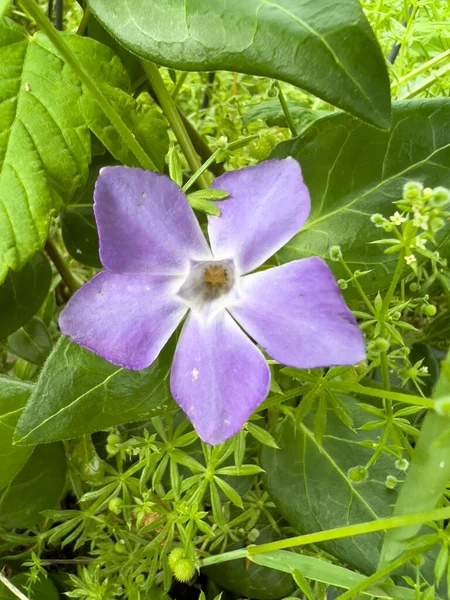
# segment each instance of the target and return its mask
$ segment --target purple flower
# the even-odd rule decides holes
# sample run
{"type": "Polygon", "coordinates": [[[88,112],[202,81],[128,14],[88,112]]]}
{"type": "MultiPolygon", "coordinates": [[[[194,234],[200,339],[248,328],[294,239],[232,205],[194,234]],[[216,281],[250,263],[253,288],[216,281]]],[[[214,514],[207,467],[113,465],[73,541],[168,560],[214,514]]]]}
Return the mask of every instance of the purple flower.
{"type": "Polygon", "coordinates": [[[173,360],[170,383],[173,396],[193,424],[199,436],[207,443],[217,444],[234,435],[269,393],[270,373],[266,360],[252,340],[256,342],[272,357],[281,363],[302,369],[359,363],[366,356],[363,337],[353,316],[346,306],[331,271],[322,259],[313,257],[250,274],[282,247],[304,225],[310,210],[310,199],[297,162],[289,157],[223,174],[212,186],[227,191],[230,197],[220,203],[221,215],[208,217],[209,246],[183,192],[166,176],[134,168],[110,167],[102,169],[95,188],[95,215],[99,232],[101,261],[106,270],[98,274],[74,295],[60,317],[60,329],[74,342],[125,368],[141,371],[153,362],[182,320],[186,316],[173,360]]]}

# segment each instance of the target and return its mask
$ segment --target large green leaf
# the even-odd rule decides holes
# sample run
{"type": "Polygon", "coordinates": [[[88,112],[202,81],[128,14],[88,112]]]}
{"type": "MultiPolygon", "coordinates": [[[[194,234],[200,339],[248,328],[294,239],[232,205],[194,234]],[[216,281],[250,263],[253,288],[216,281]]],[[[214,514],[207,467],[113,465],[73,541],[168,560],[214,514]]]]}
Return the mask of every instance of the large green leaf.
{"type": "MultiPolygon", "coordinates": [[[[60,600],[60,596],[56,587],[50,578],[45,578],[43,576],[30,586],[29,585],[29,578],[27,573],[21,573],[11,578],[11,583],[17,588],[24,593],[29,600],[60,600]]],[[[4,586],[0,586],[0,600],[17,600],[17,596],[4,586]]]]}
{"type": "Polygon", "coordinates": [[[389,126],[390,108],[389,82],[383,55],[357,1],[323,0],[319,3],[308,0],[227,0],[152,0],[150,8],[148,0],[89,0],[89,4],[94,13],[107,29],[127,48],[138,55],[163,65],[184,70],[229,70],[275,78],[294,84],[378,126],[385,127],[389,126]]]}
{"type": "Polygon", "coordinates": [[[44,519],[40,513],[45,510],[54,509],[61,495],[65,483],[66,467],[66,456],[61,443],[43,445],[36,448],[24,467],[0,496],[0,524],[9,528],[29,528],[44,519]]]}
{"type": "Polygon", "coordinates": [[[54,349],[43,369],[35,390],[30,399],[16,429],[15,438],[18,444],[34,444],[72,438],[120,424],[135,421],[164,412],[171,406],[168,382],[171,348],[167,347],[156,361],[148,368],[142,371],[130,371],[112,364],[62,337],[54,349]]]}
{"type": "Polygon", "coordinates": [[[42,43],[43,36],[36,36],[30,39],[23,29],[6,19],[0,23],[0,283],[4,280],[9,269],[19,270],[43,245],[47,236],[50,218],[63,203],[70,200],[87,175],[88,163],[90,158],[89,133],[77,104],[82,91],[77,81],[58,56],[42,43]]]}
{"type": "Polygon", "coordinates": [[[23,466],[32,452],[32,447],[21,447],[13,445],[13,434],[23,408],[32,392],[34,385],[2,375],[0,378],[0,464],[2,465],[0,471],[0,489],[4,488],[13,479],[23,466]]]}
{"type": "MultiPolygon", "coordinates": [[[[320,446],[314,436],[309,418],[296,429],[289,419],[276,430],[275,438],[280,450],[263,447],[261,465],[266,472],[265,485],[272,498],[286,519],[301,532],[308,533],[388,517],[396,500],[396,492],[385,487],[387,474],[398,475],[393,459],[385,456],[369,469],[367,480],[355,482],[350,470],[366,464],[374,449],[362,447],[359,443],[364,440],[375,441],[377,432],[367,432],[355,433],[344,426],[330,409],[327,420],[327,431],[320,446]]],[[[382,533],[366,535],[323,543],[326,550],[341,560],[365,573],[376,572],[382,533]]],[[[361,426],[368,418],[357,406],[354,399],[344,399],[353,416],[356,428],[361,426]]]]}
{"type": "MultiPolygon", "coordinates": [[[[401,198],[403,185],[410,180],[417,180],[430,187],[441,185],[450,186],[450,99],[433,100],[399,102],[393,106],[393,125],[391,131],[385,132],[364,124],[346,114],[336,114],[317,121],[298,138],[279,145],[273,154],[277,157],[293,156],[301,165],[306,183],[311,193],[312,207],[310,218],[304,228],[280,252],[280,259],[284,262],[313,255],[329,258],[329,248],[334,245],[340,245],[345,259],[353,269],[374,269],[365,280],[365,292],[375,290],[387,281],[395,263],[384,254],[385,246],[369,244],[374,240],[389,235],[374,226],[369,217],[374,213],[391,214],[397,209],[392,202],[401,198]]],[[[337,269],[339,275],[345,274],[337,269]]]]}
{"type": "Polygon", "coordinates": [[[26,323],[40,308],[47,296],[51,284],[52,274],[50,265],[46,257],[38,252],[19,272],[10,271],[4,283],[0,287],[0,339],[5,338],[26,323]]]}
{"type": "Polygon", "coordinates": [[[35,315],[29,322],[17,331],[8,337],[8,344],[11,351],[19,357],[31,363],[38,365],[42,365],[52,348],[52,344],[49,332],[43,321],[35,315]]]}

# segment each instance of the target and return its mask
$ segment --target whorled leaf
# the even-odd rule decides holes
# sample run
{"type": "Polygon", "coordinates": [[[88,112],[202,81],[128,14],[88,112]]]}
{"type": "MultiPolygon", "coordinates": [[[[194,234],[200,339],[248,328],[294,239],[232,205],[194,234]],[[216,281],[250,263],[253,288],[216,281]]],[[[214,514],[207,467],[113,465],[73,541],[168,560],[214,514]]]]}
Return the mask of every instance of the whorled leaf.
{"type": "Polygon", "coordinates": [[[92,353],[72,343],[66,338],[61,338],[45,364],[33,393],[16,428],[15,441],[21,445],[35,444],[74,438],[120,424],[141,420],[149,416],[160,414],[172,409],[168,381],[171,358],[171,350],[168,346],[150,367],[142,371],[130,371],[112,364],[92,353]]]}
{"type": "Polygon", "coordinates": [[[21,381],[4,375],[0,375],[0,464],[2,465],[0,469],[0,489],[3,489],[13,479],[23,466],[31,454],[33,449],[32,447],[21,447],[13,445],[13,438],[14,430],[24,407],[34,388],[33,384],[21,381]]]}
{"type": "Polygon", "coordinates": [[[390,118],[390,102],[389,83],[385,62],[375,37],[366,20],[357,0],[347,0],[337,3],[332,0],[323,0],[318,4],[309,0],[229,0],[225,3],[221,0],[153,0],[150,9],[147,0],[89,0],[89,5],[95,15],[112,35],[133,53],[162,65],[184,70],[228,70],[280,79],[298,86],[380,127],[388,127],[390,118]]]}
{"type": "MultiPolygon", "coordinates": [[[[363,281],[366,293],[376,290],[388,282],[397,259],[384,254],[385,247],[370,242],[390,235],[374,226],[370,219],[371,214],[380,213],[388,217],[398,209],[392,202],[401,199],[403,185],[410,180],[419,181],[428,187],[450,186],[450,99],[437,99],[394,103],[392,130],[385,132],[371,127],[343,113],[332,115],[315,122],[297,139],[280,144],[273,154],[277,159],[291,155],[300,163],[306,183],[311,193],[312,207],[309,220],[299,233],[279,253],[280,261],[285,262],[314,255],[328,259],[331,246],[339,245],[346,261],[352,269],[373,270],[363,281]]],[[[346,277],[346,273],[333,263],[338,275],[346,277]]],[[[448,235],[448,229],[441,240],[441,245],[448,235]]]]}

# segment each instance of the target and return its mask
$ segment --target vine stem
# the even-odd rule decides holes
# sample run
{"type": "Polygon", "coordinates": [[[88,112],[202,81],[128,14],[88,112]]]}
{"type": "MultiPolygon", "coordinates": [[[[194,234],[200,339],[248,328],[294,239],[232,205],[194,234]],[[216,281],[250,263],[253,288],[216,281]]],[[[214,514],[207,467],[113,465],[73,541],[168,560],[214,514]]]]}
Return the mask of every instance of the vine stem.
{"type": "Polygon", "coordinates": [[[276,85],[278,92],[278,98],[281,106],[289,128],[293,138],[297,137],[297,131],[288,106],[286,100],[282,91],[280,83],[277,80],[276,85]]]}
{"type": "MultiPolygon", "coordinates": [[[[163,112],[167,119],[178,141],[192,172],[195,173],[201,169],[201,163],[174,101],[164,83],[158,67],[153,63],[144,60],[140,60],[142,65],[163,112]]],[[[203,173],[197,177],[198,186],[205,189],[210,187],[203,173]]]]}
{"type": "Polygon", "coordinates": [[[72,294],[76,292],[81,286],[81,284],[72,272],[66,263],[64,258],[57,247],[50,238],[46,241],[45,249],[67,287],[72,294]]]}
{"type": "Polygon", "coordinates": [[[108,119],[119,134],[127,146],[137,159],[142,167],[148,170],[157,171],[156,167],[151,159],[144,150],[117,112],[104,95],[95,81],[85,69],[79,60],[73,53],[67,44],[63,36],[58,32],[54,28],[38,5],[34,0],[19,0],[20,5],[35,21],[39,28],[46,33],[48,37],[66,63],[71,67],[92,96],[96,100],[108,119]]]}

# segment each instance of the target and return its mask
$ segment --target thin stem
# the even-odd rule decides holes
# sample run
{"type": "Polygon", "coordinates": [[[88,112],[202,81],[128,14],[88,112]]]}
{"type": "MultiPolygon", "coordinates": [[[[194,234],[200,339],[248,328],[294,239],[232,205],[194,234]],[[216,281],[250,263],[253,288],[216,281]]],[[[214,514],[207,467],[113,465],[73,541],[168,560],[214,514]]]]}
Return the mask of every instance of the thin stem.
{"type": "Polygon", "coordinates": [[[284,114],[289,128],[291,132],[292,137],[297,137],[297,131],[288,106],[279,82],[276,82],[276,86],[278,90],[278,98],[284,114]]]}
{"type": "Polygon", "coordinates": [[[420,406],[426,408],[434,409],[436,403],[432,399],[391,391],[383,390],[348,381],[331,381],[326,385],[330,390],[342,393],[351,392],[360,395],[381,398],[387,398],[393,401],[407,404],[420,406]]]}
{"type": "Polygon", "coordinates": [[[344,259],[341,256],[340,263],[344,268],[347,274],[348,274],[359,293],[364,302],[371,313],[375,316],[375,310],[364,291],[361,286],[357,278],[347,265],[344,259]]]}
{"type": "Polygon", "coordinates": [[[389,370],[388,362],[387,353],[386,351],[381,351],[380,354],[381,366],[381,370],[383,381],[384,386],[386,391],[390,391],[391,387],[390,385],[389,370]]]}
{"type": "Polygon", "coordinates": [[[188,75],[188,72],[182,72],[177,79],[177,80],[171,94],[173,100],[175,100],[188,75]]]}
{"type": "MultiPolygon", "coordinates": [[[[195,182],[210,166],[215,160],[217,155],[223,148],[218,148],[200,167],[191,177],[185,184],[182,189],[186,193],[195,182]]],[[[258,135],[251,135],[231,143],[226,146],[226,149],[230,151],[246,145],[258,137],[258,135]]]]}
{"type": "Polygon", "coordinates": [[[412,98],[427,89],[431,85],[435,83],[439,78],[444,76],[450,69],[450,64],[448,64],[435,71],[434,74],[422,81],[423,82],[402,96],[399,100],[404,100],[412,98]]]}
{"type": "Polygon", "coordinates": [[[78,77],[101,107],[108,119],[119,134],[126,145],[134,155],[144,169],[156,171],[157,170],[153,162],[136,139],[134,135],[130,130],[102,92],[96,82],[84,68],[80,61],[73,53],[62,36],[55,30],[42,11],[34,0],[19,0],[22,7],[35,21],[39,28],[45,32],[52,43],[66,62],[75,72],[78,77]]]}
{"type": "Polygon", "coordinates": [[[403,251],[402,251],[399,256],[395,271],[389,288],[387,293],[383,300],[381,311],[381,314],[384,320],[388,311],[389,305],[391,301],[404,269],[405,265],[404,259],[405,255],[403,251]]]}
{"type": "Polygon", "coordinates": [[[77,30],[76,34],[80,36],[83,36],[86,29],[87,25],[90,15],[90,11],[89,6],[86,6],[81,20],[77,30]]]}
{"type": "Polygon", "coordinates": [[[2,582],[15,596],[21,600],[28,600],[30,599],[26,596],[13,584],[1,573],[0,574],[0,582],[2,582]]]}
{"type": "Polygon", "coordinates": [[[433,67],[434,67],[439,63],[445,60],[450,57],[450,48],[439,55],[422,64],[421,66],[411,71],[406,75],[400,78],[396,81],[392,83],[391,87],[398,87],[417,77],[419,75],[433,67]]]}
{"type": "Polygon", "coordinates": [[[57,247],[50,238],[46,241],[45,249],[67,287],[72,294],[76,292],[81,286],[81,284],[71,271],[66,263],[64,258],[57,247]]]}
{"type": "Polygon", "coordinates": [[[55,27],[58,31],[62,31],[63,29],[63,0],[56,0],[55,3],[55,27]]]}
{"type": "MultiPolygon", "coordinates": [[[[165,85],[159,70],[155,64],[147,61],[141,60],[142,65],[163,112],[169,122],[190,167],[193,173],[197,172],[201,167],[200,160],[196,152],[175,104],[165,85]]],[[[203,174],[198,177],[198,183],[201,188],[205,189],[210,186],[203,174]]]]}

